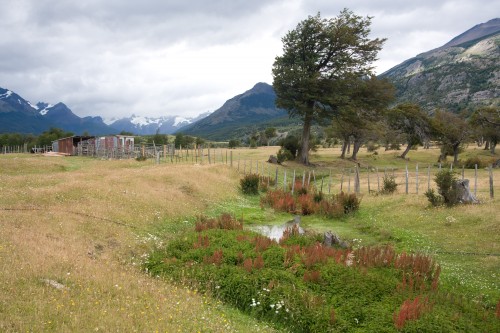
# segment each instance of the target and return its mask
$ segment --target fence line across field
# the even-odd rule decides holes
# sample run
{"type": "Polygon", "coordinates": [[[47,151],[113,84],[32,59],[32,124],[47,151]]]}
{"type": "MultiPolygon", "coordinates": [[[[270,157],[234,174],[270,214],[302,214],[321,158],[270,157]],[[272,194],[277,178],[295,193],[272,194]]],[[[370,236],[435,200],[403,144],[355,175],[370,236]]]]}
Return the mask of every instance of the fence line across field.
{"type": "MultiPolygon", "coordinates": [[[[222,148],[214,148],[203,146],[192,148],[175,148],[174,144],[162,145],[153,145],[140,144],[134,146],[130,149],[118,148],[109,149],[88,144],[78,144],[75,150],[75,155],[111,159],[123,159],[143,157],[157,164],[178,164],[182,163],[203,164],[223,164],[236,169],[243,174],[254,173],[273,179],[276,187],[280,186],[285,191],[294,191],[296,181],[300,180],[302,185],[306,184],[315,188],[325,194],[331,194],[335,192],[360,193],[377,193],[382,190],[384,177],[393,176],[399,189],[403,188],[405,194],[421,194],[435,187],[433,178],[436,172],[445,167],[440,164],[435,166],[416,164],[413,168],[407,164],[403,170],[392,168],[362,167],[358,165],[351,168],[336,169],[330,168],[322,169],[319,175],[314,169],[302,172],[302,179],[298,170],[290,170],[287,176],[287,169],[264,161],[241,159],[240,153],[234,157],[233,150],[222,148]]],[[[470,179],[470,190],[477,196],[479,186],[478,179],[478,168],[476,164],[474,169],[456,168],[451,164],[449,168],[458,172],[460,179],[470,179]]],[[[0,153],[27,153],[29,148],[25,145],[12,147],[0,147],[0,153]]],[[[490,199],[494,197],[494,183],[492,166],[488,166],[487,179],[490,199]]],[[[30,151],[37,153],[50,151],[49,147],[36,147],[30,151]]]]}

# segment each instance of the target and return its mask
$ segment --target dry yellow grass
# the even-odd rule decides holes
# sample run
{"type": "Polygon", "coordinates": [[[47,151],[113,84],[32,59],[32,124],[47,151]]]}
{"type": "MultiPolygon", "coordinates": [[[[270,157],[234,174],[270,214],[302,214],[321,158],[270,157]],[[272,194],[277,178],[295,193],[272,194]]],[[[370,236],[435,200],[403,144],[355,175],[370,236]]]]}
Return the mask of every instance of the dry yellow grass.
{"type": "Polygon", "coordinates": [[[246,317],[206,297],[145,274],[138,266],[154,240],[147,232],[162,221],[181,221],[180,217],[197,215],[213,203],[232,198],[237,192],[234,172],[219,166],[152,165],[131,161],[103,161],[75,158],[53,158],[25,155],[0,156],[0,281],[0,332],[87,332],[91,331],[118,332],[197,332],[272,331],[266,326],[246,317]],[[56,282],[64,286],[61,290],[54,287],[56,282]]]}

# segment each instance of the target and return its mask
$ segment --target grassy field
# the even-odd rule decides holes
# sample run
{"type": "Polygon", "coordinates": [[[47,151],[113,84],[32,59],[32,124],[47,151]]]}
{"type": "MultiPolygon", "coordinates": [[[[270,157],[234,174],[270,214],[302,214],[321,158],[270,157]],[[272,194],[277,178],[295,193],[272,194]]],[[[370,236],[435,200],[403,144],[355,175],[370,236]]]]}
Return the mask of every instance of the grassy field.
{"type": "MultiPolygon", "coordinates": [[[[269,168],[264,162],[278,147],[233,150],[233,168],[219,164],[165,163],[157,165],[150,161],[108,161],[71,157],[48,157],[29,155],[0,155],[0,311],[0,332],[86,332],[90,331],[185,332],[272,332],[271,328],[203,295],[147,274],[141,270],[141,265],[153,247],[160,246],[192,224],[196,216],[202,214],[214,215],[226,210],[244,219],[246,224],[278,224],[290,219],[289,215],[275,213],[268,209],[260,209],[258,197],[244,197],[238,191],[238,182],[243,169],[250,171],[250,159],[266,173],[275,172],[275,167],[269,168]]],[[[393,243],[398,250],[432,253],[443,267],[442,280],[449,287],[453,286],[491,306],[500,298],[499,272],[500,264],[499,171],[494,172],[496,199],[489,199],[487,170],[479,171],[478,197],[483,201],[481,205],[450,208],[430,208],[424,195],[427,183],[422,175],[420,194],[405,195],[403,186],[399,186],[398,194],[386,196],[365,193],[362,197],[361,209],[355,216],[340,220],[330,221],[313,217],[302,218],[304,227],[319,231],[332,230],[355,244],[393,243]]],[[[437,150],[409,152],[410,162],[395,158],[395,152],[380,152],[376,155],[362,151],[359,156],[363,176],[367,167],[392,168],[401,176],[407,163],[410,170],[414,170],[417,162],[423,168],[437,160],[437,150]]],[[[313,168],[317,177],[335,174],[332,192],[340,189],[340,168],[353,168],[353,162],[338,159],[339,149],[321,149],[312,155],[313,168]]],[[[280,176],[284,172],[301,174],[304,170],[301,166],[291,162],[279,168],[280,176]]],[[[469,148],[462,157],[479,155],[486,159],[494,158],[480,149],[469,148]]],[[[466,170],[466,178],[473,174],[474,170],[466,170]]]]}

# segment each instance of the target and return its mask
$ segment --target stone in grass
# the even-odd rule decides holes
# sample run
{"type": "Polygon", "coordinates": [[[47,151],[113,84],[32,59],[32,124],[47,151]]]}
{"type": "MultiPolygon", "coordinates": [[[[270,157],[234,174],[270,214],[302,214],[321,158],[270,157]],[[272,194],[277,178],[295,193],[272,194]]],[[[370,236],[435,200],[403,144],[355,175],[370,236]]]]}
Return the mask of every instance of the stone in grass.
{"type": "Polygon", "coordinates": [[[273,155],[270,155],[270,156],[267,162],[273,164],[279,164],[277,157],[273,155]]]}
{"type": "Polygon", "coordinates": [[[328,247],[334,246],[338,246],[342,248],[348,248],[349,244],[346,242],[340,239],[340,238],[337,234],[330,232],[332,231],[328,231],[324,233],[324,240],[323,242],[325,246],[330,246],[328,247]]]}
{"type": "Polygon", "coordinates": [[[54,280],[47,279],[43,279],[43,283],[44,282],[48,285],[54,288],[60,290],[64,290],[69,288],[66,286],[54,280]]]}
{"type": "Polygon", "coordinates": [[[469,185],[469,181],[468,179],[464,179],[462,180],[457,180],[455,183],[455,187],[457,191],[457,196],[458,202],[462,203],[471,204],[475,204],[479,203],[479,202],[475,196],[471,193],[469,185]]]}

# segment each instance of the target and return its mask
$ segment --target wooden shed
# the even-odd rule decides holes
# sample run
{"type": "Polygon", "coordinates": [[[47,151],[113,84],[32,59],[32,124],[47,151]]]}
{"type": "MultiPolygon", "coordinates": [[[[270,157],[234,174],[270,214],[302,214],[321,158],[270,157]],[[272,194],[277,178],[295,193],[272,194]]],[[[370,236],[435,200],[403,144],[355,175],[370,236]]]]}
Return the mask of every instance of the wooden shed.
{"type": "Polygon", "coordinates": [[[52,151],[55,152],[71,155],[76,155],[76,149],[78,145],[78,143],[95,138],[94,136],[72,136],[70,137],[63,138],[53,141],[52,144],[52,151]]]}

